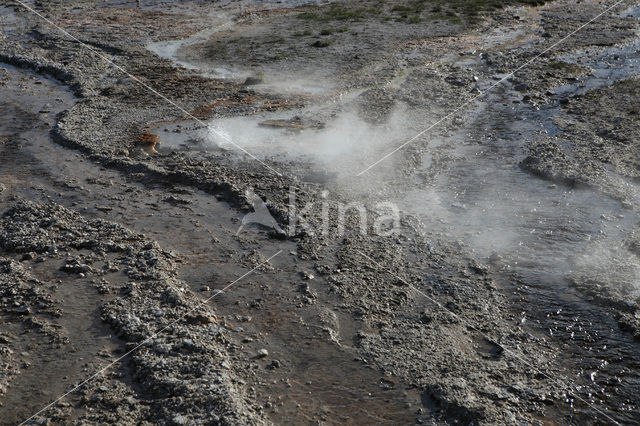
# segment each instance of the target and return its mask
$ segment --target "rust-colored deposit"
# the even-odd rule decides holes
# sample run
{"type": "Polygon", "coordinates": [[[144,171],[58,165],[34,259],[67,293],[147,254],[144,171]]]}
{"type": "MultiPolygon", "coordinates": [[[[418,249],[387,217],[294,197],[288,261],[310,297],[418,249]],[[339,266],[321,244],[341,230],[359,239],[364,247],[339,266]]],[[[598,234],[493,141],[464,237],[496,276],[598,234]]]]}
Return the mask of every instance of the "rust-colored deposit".
{"type": "Polygon", "coordinates": [[[146,132],[138,137],[137,141],[142,145],[144,150],[151,153],[157,153],[156,146],[160,141],[159,136],[152,133],[146,132]]]}

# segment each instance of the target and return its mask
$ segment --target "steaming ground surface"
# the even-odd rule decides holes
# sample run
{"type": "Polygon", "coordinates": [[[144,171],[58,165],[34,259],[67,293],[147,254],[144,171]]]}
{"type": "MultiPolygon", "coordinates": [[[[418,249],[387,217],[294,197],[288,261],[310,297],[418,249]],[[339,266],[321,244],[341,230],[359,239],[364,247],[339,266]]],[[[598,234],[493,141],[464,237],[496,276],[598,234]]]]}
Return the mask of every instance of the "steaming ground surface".
{"type": "Polygon", "coordinates": [[[347,2],[324,5],[303,2],[265,3],[143,1],[139,10],[130,1],[105,2],[35,2],[37,10],[96,50],[91,51],[14,5],[1,5],[3,63],[2,83],[0,276],[3,328],[0,338],[0,416],[6,424],[22,421],[104,365],[116,360],[112,369],[35,417],[36,422],[216,424],[310,423],[483,424],[562,423],[635,424],[640,416],[640,329],[637,194],[638,110],[638,8],[627,2],[606,13],[583,32],[540,54],[605,9],[606,4],[561,2],[491,11],[481,1],[471,6],[347,2]],[[249,207],[248,188],[269,201],[272,215],[294,234],[284,240],[265,227],[237,228],[249,207]],[[401,208],[401,228],[391,236],[373,234],[374,208],[391,201],[401,208]],[[106,56],[189,112],[188,117],[104,61],[106,56]],[[366,236],[353,209],[339,227],[340,207],[355,201],[370,208],[366,236]],[[147,130],[160,135],[159,153],[150,155],[136,139],[147,130]],[[358,177],[358,173],[434,122],[439,124],[358,177]],[[120,361],[119,356],[142,342],[141,348],[120,361]],[[297,226],[290,223],[292,206],[300,216],[297,226]]]}

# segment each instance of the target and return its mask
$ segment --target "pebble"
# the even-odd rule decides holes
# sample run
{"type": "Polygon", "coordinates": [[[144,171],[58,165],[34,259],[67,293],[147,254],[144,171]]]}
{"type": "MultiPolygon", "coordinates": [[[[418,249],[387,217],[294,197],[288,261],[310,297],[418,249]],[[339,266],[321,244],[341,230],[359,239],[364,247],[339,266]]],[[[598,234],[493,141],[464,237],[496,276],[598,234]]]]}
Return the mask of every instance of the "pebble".
{"type": "Polygon", "coordinates": [[[17,313],[21,314],[22,315],[29,315],[31,312],[29,307],[25,305],[23,305],[17,309],[17,313]]]}

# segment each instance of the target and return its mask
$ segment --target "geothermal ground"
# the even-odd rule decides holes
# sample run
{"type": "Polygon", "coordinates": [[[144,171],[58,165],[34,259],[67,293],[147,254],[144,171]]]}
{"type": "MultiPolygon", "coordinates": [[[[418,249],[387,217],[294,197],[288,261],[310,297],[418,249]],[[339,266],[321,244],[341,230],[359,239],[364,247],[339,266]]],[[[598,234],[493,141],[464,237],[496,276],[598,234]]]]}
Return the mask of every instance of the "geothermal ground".
{"type": "Polygon", "coordinates": [[[0,0],[0,424],[510,424],[639,424],[640,413],[640,6],[632,0],[544,0],[254,1],[0,0]]]}

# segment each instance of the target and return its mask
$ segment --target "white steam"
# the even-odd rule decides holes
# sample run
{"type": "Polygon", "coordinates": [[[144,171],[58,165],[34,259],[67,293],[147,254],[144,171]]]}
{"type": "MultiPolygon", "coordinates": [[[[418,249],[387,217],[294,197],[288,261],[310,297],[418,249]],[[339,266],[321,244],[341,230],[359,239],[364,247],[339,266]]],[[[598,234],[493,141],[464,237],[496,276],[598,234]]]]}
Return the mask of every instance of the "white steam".
{"type": "Polygon", "coordinates": [[[201,136],[210,148],[232,149],[235,144],[258,158],[267,158],[286,162],[292,160],[312,163],[318,168],[346,174],[354,174],[371,162],[376,160],[380,153],[398,144],[409,135],[405,115],[398,108],[384,125],[374,125],[366,122],[355,113],[345,112],[334,117],[321,128],[306,128],[302,129],[270,127],[259,124],[267,120],[290,120],[295,114],[272,113],[217,119],[211,123],[201,136]]]}

